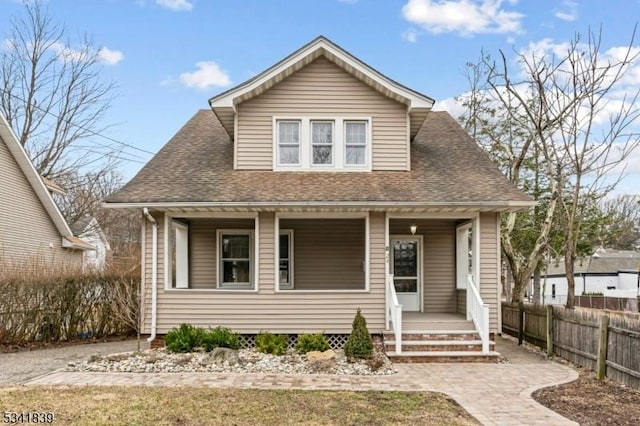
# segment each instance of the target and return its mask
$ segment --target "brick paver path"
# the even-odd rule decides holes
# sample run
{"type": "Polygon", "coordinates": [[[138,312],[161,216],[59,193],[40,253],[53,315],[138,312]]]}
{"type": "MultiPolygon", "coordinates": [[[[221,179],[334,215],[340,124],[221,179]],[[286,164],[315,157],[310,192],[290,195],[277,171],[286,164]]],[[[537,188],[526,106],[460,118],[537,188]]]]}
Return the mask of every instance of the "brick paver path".
{"type": "Polygon", "coordinates": [[[27,382],[26,385],[78,385],[157,386],[201,386],[223,388],[229,387],[271,389],[423,391],[436,391],[445,393],[453,398],[484,425],[572,425],[576,424],[535,402],[530,395],[535,389],[574,380],[579,376],[574,370],[554,362],[545,361],[536,363],[500,364],[396,364],[398,373],[394,375],[369,377],[363,376],[252,374],[228,373],[86,373],[58,371],[27,382]]]}

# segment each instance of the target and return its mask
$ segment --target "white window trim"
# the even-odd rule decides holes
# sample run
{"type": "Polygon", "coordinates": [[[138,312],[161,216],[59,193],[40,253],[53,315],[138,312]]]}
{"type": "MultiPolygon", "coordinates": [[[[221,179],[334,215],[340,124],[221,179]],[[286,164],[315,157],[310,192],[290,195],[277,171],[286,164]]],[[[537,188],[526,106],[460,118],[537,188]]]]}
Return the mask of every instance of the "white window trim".
{"type": "MultiPolygon", "coordinates": [[[[372,151],[372,140],[371,125],[370,120],[344,119],[343,124],[343,136],[344,154],[343,163],[345,168],[352,168],[360,170],[364,167],[371,163],[371,157],[370,155],[372,151]],[[366,138],[364,146],[365,150],[365,164],[362,165],[358,164],[347,164],[347,151],[346,124],[350,122],[361,123],[365,123],[366,129],[366,138]]],[[[361,146],[353,144],[351,145],[357,146],[361,146]]]]}
{"type": "MultiPolygon", "coordinates": [[[[294,273],[294,229],[284,229],[279,231],[279,236],[287,235],[289,240],[289,284],[278,284],[282,286],[279,288],[290,290],[295,288],[294,273]]],[[[277,270],[278,280],[280,276],[279,266],[280,268],[279,243],[279,238],[278,241],[278,250],[277,254],[278,262],[278,272],[277,270]]]]}
{"type": "Polygon", "coordinates": [[[314,294],[324,294],[333,293],[346,294],[353,293],[355,294],[370,293],[370,216],[369,212],[353,213],[327,212],[313,212],[285,213],[276,212],[274,219],[274,245],[276,254],[274,264],[275,271],[274,275],[275,291],[277,293],[314,294]],[[364,261],[365,289],[360,289],[338,290],[334,289],[320,290],[307,290],[285,289],[280,287],[279,274],[279,247],[280,219],[365,219],[365,257],[364,261]]]}
{"type": "MultiPolygon", "coordinates": [[[[274,162],[276,162],[279,167],[296,167],[300,166],[302,158],[302,154],[301,150],[302,146],[302,122],[298,119],[280,119],[275,121],[274,122],[274,149],[275,157],[274,162]],[[280,164],[280,143],[279,138],[280,128],[279,124],[282,123],[294,123],[298,124],[298,163],[288,163],[280,164]]],[[[293,145],[292,143],[287,145],[293,145]]]]}
{"type": "MultiPolygon", "coordinates": [[[[259,219],[258,213],[252,212],[182,212],[178,213],[164,212],[163,229],[164,247],[170,248],[170,225],[173,217],[186,219],[193,218],[226,219],[254,219],[254,230],[248,229],[248,231],[254,231],[254,235],[258,238],[253,238],[254,244],[252,253],[255,265],[259,265],[259,238],[260,234],[259,219]]],[[[162,257],[164,261],[164,291],[174,293],[181,293],[185,292],[194,293],[247,293],[251,292],[258,293],[260,285],[257,272],[253,275],[254,281],[254,285],[251,289],[235,288],[218,288],[217,283],[218,279],[216,276],[216,288],[199,289],[185,288],[172,288],[171,257],[171,250],[164,250],[164,256],[162,257]]],[[[258,269],[253,270],[258,272],[258,269]]]]}
{"type": "Polygon", "coordinates": [[[284,115],[272,117],[272,135],[273,153],[272,166],[274,171],[315,171],[338,172],[359,172],[372,170],[372,154],[373,150],[372,125],[372,117],[354,116],[336,116],[316,115],[310,116],[284,115]],[[333,165],[312,165],[311,128],[311,121],[328,122],[333,122],[333,165]],[[300,163],[296,165],[280,164],[279,159],[278,125],[280,121],[289,122],[296,121],[300,123],[300,163]],[[346,165],[346,149],[344,123],[348,121],[367,122],[366,160],[364,165],[346,165]]]}
{"type": "Polygon", "coordinates": [[[254,290],[255,278],[255,261],[254,250],[250,250],[254,243],[254,231],[249,229],[216,229],[216,258],[217,256],[216,287],[219,289],[250,290],[254,290]],[[221,235],[249,235],[249,283],[228,283],[222,282],[222,264],[223,262],[221,246],[221,235]]]}

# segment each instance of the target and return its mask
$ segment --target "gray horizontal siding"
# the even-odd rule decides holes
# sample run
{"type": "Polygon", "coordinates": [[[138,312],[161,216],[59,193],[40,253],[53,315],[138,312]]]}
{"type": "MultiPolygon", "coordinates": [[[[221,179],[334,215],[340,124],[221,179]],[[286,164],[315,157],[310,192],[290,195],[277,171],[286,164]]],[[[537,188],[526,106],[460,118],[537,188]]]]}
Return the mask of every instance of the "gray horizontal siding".
{"type": "Polygon", "coordinates": [[[294,229],[294,289],[303,290],[334,289],[365,289],[365,276],[363,268],[365,259],[365,219],[281,219],[280,224],[280,229],[294,229]]]}
{"type": "Polygon", "coordinates": [[[18,267],[25,265],[31,268],[54,265],[60,267],[64,266],[81,267],[82,252],[62,248],[62,237],[49,215],[13,156],[7,147],[4,140],[0,139],[0,198],[0,264],[14,265],[18,267]]]}

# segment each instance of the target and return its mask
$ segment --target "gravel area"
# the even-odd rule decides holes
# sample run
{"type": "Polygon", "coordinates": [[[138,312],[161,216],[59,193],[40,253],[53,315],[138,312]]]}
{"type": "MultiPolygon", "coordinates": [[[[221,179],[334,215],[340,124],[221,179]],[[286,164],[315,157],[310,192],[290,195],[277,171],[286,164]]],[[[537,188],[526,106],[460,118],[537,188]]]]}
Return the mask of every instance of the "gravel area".
{"type": "Polygon", "coordinates": [[[336,351],[334,358],[329,360],[309,361],[306,356],[291,351],[282,356],[278,356],[260,353],[254,350],[237,350],[238,363],[232,363],[214,360],[211,353],[204,352],[184,353],[171,353],[164,349],[150,349],[139,352],[115,354],[104,356],[93,356],[88,360],[81,362],[69,362],[65,371],[96,372],[129,372],[152,373],[213,372],[257,373],[311,374],[318,373],[344,375],[384,375],[397,373],[391,363],[383,353],[377,353],[369,360],[359,360],[350,362],[341,350],[336,351]]]}
{"type": "MultiPolygon", "coordinates": [[[[53,348],[20,351],[11,353],[0,353],[0,386],[20,384],[34,378],[64,367],[70,362],[80,362],[87,359],[93,355],[104,355],[117,352],[134,351],[137,347],[137,340],[129,340],[100,343],[93,343],[77,344],[53,348]]],[[[149,346],[143,339],[143,347],[149,346]]]]}

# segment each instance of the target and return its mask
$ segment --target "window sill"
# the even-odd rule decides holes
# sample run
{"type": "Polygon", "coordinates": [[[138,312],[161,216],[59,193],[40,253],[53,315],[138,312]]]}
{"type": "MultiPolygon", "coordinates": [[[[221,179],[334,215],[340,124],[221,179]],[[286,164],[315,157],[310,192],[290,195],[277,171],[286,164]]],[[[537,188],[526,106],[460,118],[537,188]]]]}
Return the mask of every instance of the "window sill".
{"type": "Polygon", "coordinates": [[[195,289],[178,289],[173,288],[169,289],[164,289],[165,292],[170,293],[238,293],[242,294],[253,293],[257,293],[260,291],[257,289],[245,289],[217,288],[195,289]]]}
{"type": "Polygon", "coordinates": [[[341,290],[337,289],[315,290],[307,290],[285,289],[279,289],[274,291],[276,293],[291,294],[325,294],[329,293],[342,294],[361,294],[372,293],[367,289],[351,289],[341,290]]]}

